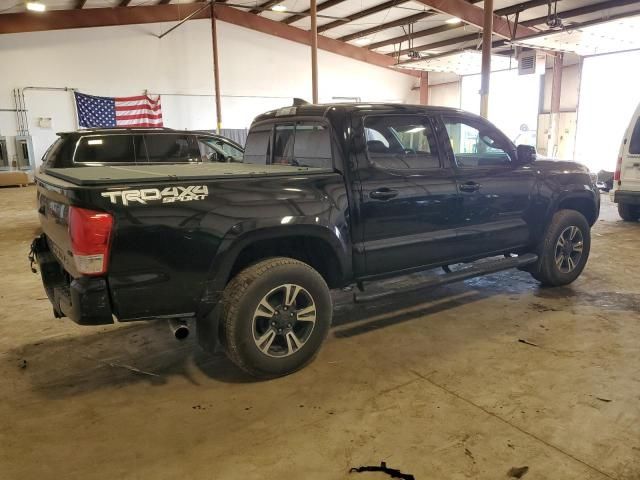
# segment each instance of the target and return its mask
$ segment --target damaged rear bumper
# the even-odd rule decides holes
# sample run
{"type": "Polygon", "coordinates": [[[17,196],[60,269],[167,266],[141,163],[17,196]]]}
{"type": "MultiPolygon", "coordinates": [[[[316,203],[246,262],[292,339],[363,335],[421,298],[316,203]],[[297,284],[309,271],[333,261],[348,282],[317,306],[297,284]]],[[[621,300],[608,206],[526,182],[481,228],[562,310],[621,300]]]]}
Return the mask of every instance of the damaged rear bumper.
{"type": "Polygon", "coordinates": [[[54,315],[58,317],[67,317],[80,325],[96,325],[113,323],[113,318],[106,278],[99,277],[84,277],[72,278],[63,268],[51,251],[47,242],[47,237],[43,234],[33,240],[31,247],[30,260],[37,262],[46,293],[53,307],[54,315]]]}

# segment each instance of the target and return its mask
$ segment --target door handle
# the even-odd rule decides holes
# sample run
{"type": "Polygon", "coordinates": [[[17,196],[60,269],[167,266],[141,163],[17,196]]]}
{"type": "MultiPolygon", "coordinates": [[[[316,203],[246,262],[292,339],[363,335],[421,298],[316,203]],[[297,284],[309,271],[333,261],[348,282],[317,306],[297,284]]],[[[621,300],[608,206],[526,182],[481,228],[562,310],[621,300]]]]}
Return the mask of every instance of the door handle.
{"type": "Polygon", "coordinates": [[[460,185],[459,186],[460,191],[465,192],[475,192],[479,190],[480,188],[480,184],[471,181],[460,185]]]}
{"type": "Polygon", "coordinates": [[[397,190],[393,190],[385,187],[386,188],[381,188],[373,191],[369,193],[369,197],[373,199],[382,200],[388,200],[393,198],[397,196],[399,192],[397,190]]]}

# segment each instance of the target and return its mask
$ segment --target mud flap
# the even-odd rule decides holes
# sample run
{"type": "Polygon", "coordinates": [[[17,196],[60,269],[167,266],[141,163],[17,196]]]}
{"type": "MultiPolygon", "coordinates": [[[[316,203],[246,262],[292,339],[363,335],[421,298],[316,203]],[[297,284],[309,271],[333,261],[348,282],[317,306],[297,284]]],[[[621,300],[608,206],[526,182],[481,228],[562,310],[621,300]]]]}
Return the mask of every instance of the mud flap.
{"type": "Polygon", "coordinates": [[[196,318],[196,334],[198,343],[202,349],[211,354],[219,352],[223,350],[220,340],[220,335],[219,331],[220,325],[220,318],[222,310],[222,306],[219,302],[211,311],[208,315],[196,318]]]}

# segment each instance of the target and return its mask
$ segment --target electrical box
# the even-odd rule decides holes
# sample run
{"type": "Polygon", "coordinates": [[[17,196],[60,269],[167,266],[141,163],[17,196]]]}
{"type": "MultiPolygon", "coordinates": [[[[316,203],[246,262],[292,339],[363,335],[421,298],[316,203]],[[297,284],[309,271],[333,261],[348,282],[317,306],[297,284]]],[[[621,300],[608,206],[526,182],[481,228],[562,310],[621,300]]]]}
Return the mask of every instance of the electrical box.
{"type": "Polygon", "coordinates": [[[518,71],[519,75],[525,75],[536,74],[541,75],[545,73],[546,61],[546,55],[535,50],[522,50],[518,56],[518,71]]]}
{"type": "Polygon", "coordinates": [[[9,168],[9,161],[7,149],[6,138],[4,137],[0,137],[0,170],[8,170],[9,168]]]}
{"type": "Polygon", "coordinates": [[[31,135],[18,135],[15,137],[16,155],[16,163],[15,167],[21,170],[31,170],[35,164],[35,160],[31,135]]]}

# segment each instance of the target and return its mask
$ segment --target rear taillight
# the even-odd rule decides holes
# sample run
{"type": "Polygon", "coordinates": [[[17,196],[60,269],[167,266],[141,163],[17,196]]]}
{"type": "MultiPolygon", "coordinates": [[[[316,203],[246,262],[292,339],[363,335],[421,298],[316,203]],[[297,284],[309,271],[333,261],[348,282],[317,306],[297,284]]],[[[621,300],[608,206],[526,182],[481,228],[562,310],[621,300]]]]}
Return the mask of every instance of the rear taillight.
{"type": "Polygon", "coordinates": [[[88,275],[100,275],[106,273],[108,264],[113,217],[107,213],[74,207],[70,207],[68,225],[72,251],[76,267],[80,273],[88,275]]]}
{"type": "Polygon", "coordinates": [[[622,161],[622,157],[619,157],[617,161],[616,167],[614,175],[614,181],[618,181],[618,183],[621,179],[621,171],[622,161]]]}

